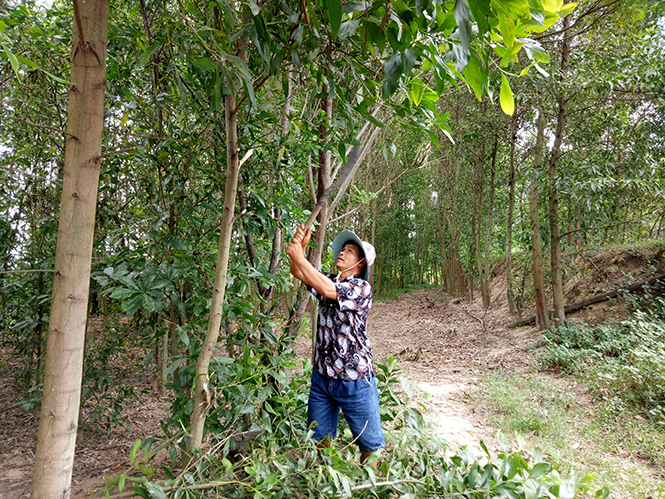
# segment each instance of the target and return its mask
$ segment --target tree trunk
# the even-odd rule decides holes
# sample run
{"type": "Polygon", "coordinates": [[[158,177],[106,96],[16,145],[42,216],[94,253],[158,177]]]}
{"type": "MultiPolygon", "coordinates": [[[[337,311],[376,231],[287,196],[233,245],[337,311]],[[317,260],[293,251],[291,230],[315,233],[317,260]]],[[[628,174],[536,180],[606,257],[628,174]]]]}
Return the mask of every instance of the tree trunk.
{"type": "MultiPolygon", "coordinates": [[[[308,260],[315,268],[319,269],[325,238],[325,232],[328,216],[327,202],[316,218],[320,225],[312,235],[308,256],[308,260]]],[[[286,332],[287,337],[291,339],[295,338],[305,313],[309,297],[305,287],[301,286],[295,305],[291,311],[286,332]]],[[[319,169],[317,189],[317,200],[324,191],[331,183],[331,155],[330,151],[321,150],[319,154],[319,169]]],[[[322,91],[327,96],[322,99],[322,109],[327,119],[320,125],[320,137],[322,145],[328,142],[329,124],[332,119],[332,99],[328,97],[329,86],[324,83],[322,91]]]]}
{"type": "Polygon", "coordinates": [[[210,396],[207,385],[209,364],[213,356],[220,330],[227,279],[228,264],[229,260],[239,173],[239,166],[237,136],[237,115],[235,111],[235,100],[233,95],[228,95],[225,100],[226,133],[227,151],[227,168],[223,212],[215,271],[214,285],[206,335],[203,345],[196,364],[196,375],[194,399],[194,406],[191,420],[189,450],[200,448],[202,443],[205,420],[208,408],[206,401],[210,396]]]}
{"type": "Polygon", "coordinates": [[[476,158],[475,178],[473,187],[472,198],[473,204],[471,226],[471,234],[472,242],[469,253],[469,279],[470,283],[469,290],[469,299],[473,301],[474,282],[473,263],[475,258],[476,268],[478,273],[481,296],[484,296],[483,283],[483,269],[481,253],[482,212],[484,200],[485,157],[485,143],[481,138],[481,143],[476,158]]]}
{"type": "Polygon", "coordinates": [[[41,412],[32,482],[31,499],[69,498],[78,423],[93,240],[100,167],[103,128],[109,5],[108,0],[97,0],[93,2],[75,2],[70,95],[69,101],[61,207],[59,222],[46,358],[41,412]]]}
{"type": "Polygon", "coordinates": [[[537,137],[536,141],[534,162],[529,193],[530,219],[532,234],[531,238],[532,242],[532,254],[533,276],[535,295],[535,301],[537,325],[541,330],[547,329],[549,325],[545,294],[543,263],[542,258],[542,246],[539,225],[538,200],[539,190],[538,171],[542,165],[545,121],[544,112],[540,109],[537,122],[537,137]]]}
{"type": "MultiPolygon", "coordinates": [[[[558,174],[558,164],[563,138],[563,134],[567,119],[568,100],[565,94],[565,90],[561,90],[557,95],[558,111],[554,144],[551,152],[549,164],[549,216],[551,240],[551,266],[554,319],[560,325],[565,324],[565,304],[564,300],[561,255],[561,240],[559,222],[559,202],[556,181],[558,174]]],[[[564,18],[564,35],[562,47],[561,74],[561,88],[564,84],[569,65],[571,37],[567,30],[570,26],[570,14],[564,18]]]]}
{"type": "MultiPolygon", "coordinates": [[[[437,217],[437,225],[439,234],[440,254],[441,266],[442,270],[441,275],[441,281],[444,291],[450,292],[446,269],[448,269],[445,240],[445,226],[444,228],[441,212],[441,202],[442,192],[439,190],[436,201],[437,217]]],[[[437,286],[439,284],[438,279],[435,277],[437,286]]],[[[435,270],[436,268],[436,259],[435,261],[435,270]]],[[[436,277],[436,269],[435,271],[435,275],[436,277]]]]}
{"type": "Polygon", "coordinates": [[[490,187],[490,200],[486,236],[485,240],[484,259],[482,287],[482,291],[483,305],[486,310],[491,306],[490,284],[490,261],[489,252],[490,248],[493,223],[493,216],[495,193],[496,159],[498,148],[498,138],[496,136],[492,152],[490,187]]]}
{"type": "Polygon", "coordinates": [[[506,257],[507,297],[510,314],[516,314],[517,310],[515,298],[512,269],[512,228],[514,212],[515,194],[515,153],[517,136],[518,118],[517,112],[514,112],[511,122],[510,166],[509,179],[509,194],[508,209],[506,229],[506,257]]]}

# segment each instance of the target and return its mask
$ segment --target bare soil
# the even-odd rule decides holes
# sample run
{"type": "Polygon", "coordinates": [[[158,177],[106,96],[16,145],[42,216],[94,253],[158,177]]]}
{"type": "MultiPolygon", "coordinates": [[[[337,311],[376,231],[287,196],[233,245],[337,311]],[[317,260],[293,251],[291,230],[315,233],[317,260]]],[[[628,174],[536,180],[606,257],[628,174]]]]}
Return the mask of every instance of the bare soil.
{"type": "MultiPolygon", "coordinates": [[[[499,450],[494,437],[495,430],[488,425],[484,409],[473,405],[466,394],[479,382],[482,372],[498,368],[519,372],[531,368],[536,355],[540,334],[533,326],[507,330],[504,326],[514,318],[508,313],[505,295],[505,278],[499,265],[494,271],[491,308],[485,312],[478,296],[475,300],[449,296],[437,290],[419,290],[406,293],[393,300],[375,304],[370,314],[368,331],[377,363],[391,354],[396,358],[406,378],[416,382],[422,391],[432,395],[425,403],[434,422],[434,431],[444,437],[452,449],[464,445],[480,454],[479,443],[482,439],[491,450],[499,450]]],[[[130,429],[115,428],[108,439],[105,433],[90,434],[77,446],[73,475],[72,498],[90,497],[109,478],[123,472],[129,460],[129,450],[138,437],[143,439],[160,433],[160,421],[167,416],[169,403],[153,391],[149,391],[124,410],[132,423],[130,429]]],[[[10,351],[6,348],[0,351],[0,391],[0,498],[24,498],[29,496],[38,421],[36,417],[13,405],[14,397],[11,376],[6,368],[10,351]]],[[[580,255],[573,266],[576,270],[568,275],[566,287],[568,302],[605,291],[627,280],[648,277],[663,269],[662,255],[645,250],[641,253],[628,252],[580,255]]],[[[615,301],[596,305],[580,312],[576,317],[586,321],[603,320],[610,316],[621,316],[622,305],[615,301]]],[[[311,348],[308,339],[297,343],[297,352],[304,357],[310,356],[311,348]]]]}

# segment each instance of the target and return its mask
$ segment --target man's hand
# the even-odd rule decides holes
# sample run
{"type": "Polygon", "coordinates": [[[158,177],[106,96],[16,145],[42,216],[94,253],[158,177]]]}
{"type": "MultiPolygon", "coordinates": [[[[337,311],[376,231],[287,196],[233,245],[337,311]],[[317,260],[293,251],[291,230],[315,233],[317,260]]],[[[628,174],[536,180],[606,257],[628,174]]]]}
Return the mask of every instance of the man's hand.
{"type": "Polygon", "coordinates": [[[287,245],[286,252],[290,259],[290,270],[293,276],[317,291],[321,295],[331,299],[337,300],[337,294],[335,286],[333,282],[315,268],[312,265],[304,256],[304,252],[310,240],[311,234],[311,228],[305,233],[303,223],[296,231],[292,241],[287,245]]]}
{"type": "Polygon", "coordinates": [[[301,224],[297,229],[295,234],[291,242],[287,246],[286,250],[287,254],[290,258],[296,258],[300,256],[304,257],[304,252],[310,240],[311,236],[311,226],[305,234],[304,232],[304,224],[301,224]]]}

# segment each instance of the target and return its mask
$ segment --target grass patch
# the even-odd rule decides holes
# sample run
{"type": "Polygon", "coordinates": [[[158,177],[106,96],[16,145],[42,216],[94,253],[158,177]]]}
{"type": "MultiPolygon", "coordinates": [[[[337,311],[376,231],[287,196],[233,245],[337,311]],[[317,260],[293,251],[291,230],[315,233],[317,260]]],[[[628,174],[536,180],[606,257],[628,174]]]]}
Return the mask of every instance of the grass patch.
{"type": "Polygon", "coordinates": [[[484,377],[480,388],[473,396],[476,402],[488,407],[490,424],[527,445],[543,449],[549,461],[563,472],[574,472],[580,479],[587,473],[596,476],[594,487],[610,487],[614,498],[665,498],[665,432],[654,422],[627,413],[619,417],[601,404],[596,404],[585,386],[572,380],[541,373],[518,375],[501,371],[484,377]]]}
{"type": "Polygon", "coordinates": [[[403,288],[397,288],[389,290],[382,292],[375,297],[375,301],[380,302],[387,301],[396,299],[401,294],[411,291],[426,289],[431,289],[440,288],[439,285],[426,284],[418,285],[413,284],[403,288]]]}

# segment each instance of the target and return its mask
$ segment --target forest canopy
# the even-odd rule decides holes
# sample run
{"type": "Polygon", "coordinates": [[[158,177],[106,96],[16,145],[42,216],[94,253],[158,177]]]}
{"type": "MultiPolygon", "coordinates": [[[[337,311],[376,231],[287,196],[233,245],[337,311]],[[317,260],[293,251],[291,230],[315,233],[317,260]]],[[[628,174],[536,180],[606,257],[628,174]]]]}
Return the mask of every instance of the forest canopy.
{"type": "MultiPolygon", "coordinates": [[[[439,286],[455,297],[480,293],[489,308],[491,264],[505,260],[508,302],[515,317],[535,313],[539,326],[565,322],[561,255],[586,248],[660,238],[665,230],[664,89],[665,61],[663,2],[612,0],[519,0],[255,1],[141,0],[137,2],[52,2],[0,1],[0,334],[16,365],[15,382],[19,404],[28,411],[56,411],[63,400],[41,389],[67,382],[82,394],[82,405],[94,415],[80,424],[91,432],[122,423],[122,401],[133,396],[133,387],[119,388],[111,358],[128,354],[128,342],[143,347],[155,371],[154,388],[172,396],[168,432],[183,431],[182,454],[200,449],[204,436],[251,429],[259,408],[287,383],[282,358],[305,328],[309,295],[291,279],[283,248],[357,148],[360,156],[351,175],[320,212],[309,259],[317,268],[332,269],[329,242],[343,228],[374,244],[378,256],[370,277],[376,297],[413,285],[439,286]],[[230,390],[223,380],[259,368],[265,384],[251,396],[230,390]],[[67,351],[81,359],[78,367],[48,367],[67,351]],[[103,322],[103,337],[85,337],[89,317],[103,322]],[[213,390],[224,391],[227,405],[210,406],[213,390]]],[[[66,428],[78,428],[80,408],[74,396],[62,417],[66,428]]],[[[54,438],[41,429],[37,455],[54,438]]],[[[59,486],[69,488],[66,469],[59,486]]]]}

